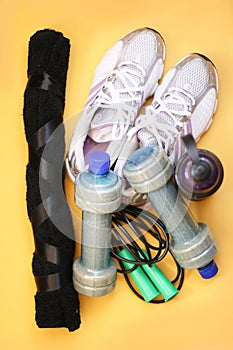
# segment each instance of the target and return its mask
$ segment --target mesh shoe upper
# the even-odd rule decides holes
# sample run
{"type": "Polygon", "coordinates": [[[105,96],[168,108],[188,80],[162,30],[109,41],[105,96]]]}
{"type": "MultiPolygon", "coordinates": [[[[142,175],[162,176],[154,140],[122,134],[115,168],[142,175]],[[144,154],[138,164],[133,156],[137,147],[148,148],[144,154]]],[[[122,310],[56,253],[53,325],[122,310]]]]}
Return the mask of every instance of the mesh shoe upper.
{"type": "Polygon", "coordinates": [[[182,145],[180,136],[186,133],[192,133],[195,139],[198,140],[205,130],[206,131],[211,123],[216,106],[216,99],[218,87],[218,79],[216,70],[212,62],[202,55],[196,54],[190,54],[176,64],[165,76],[161,84],[156,91],[154,97],[152,104],[146,108],[144,115],[140,115],[136,120],[135,127],[139,139],[142,146],[149,146],[158,145],[162,147],[168,155],[174,164],[179,159],[184,151],[182,145]]]}
{"type": "Polygon", "coordinates": [[[165,54],[165,48],[163,40],[159,33],[149,28],[142,28],[134,31],[125,36],[112,47],[104,56],[102,60],[96,69],[93,81],[85,107],[76,125],[71,142],[66,163],[68,172],[71,179],[74,180],[77,173],[87,168],[90,152],[100,149],[109,153],[114,170],[121,176],[122,164],[135,149],[137,148],[138,144],[135,140],[126,145],[128,140],[127,133],[133,125],[139,109],[148,97],[153,95],[163,71],[163,62],[165,54]]]}

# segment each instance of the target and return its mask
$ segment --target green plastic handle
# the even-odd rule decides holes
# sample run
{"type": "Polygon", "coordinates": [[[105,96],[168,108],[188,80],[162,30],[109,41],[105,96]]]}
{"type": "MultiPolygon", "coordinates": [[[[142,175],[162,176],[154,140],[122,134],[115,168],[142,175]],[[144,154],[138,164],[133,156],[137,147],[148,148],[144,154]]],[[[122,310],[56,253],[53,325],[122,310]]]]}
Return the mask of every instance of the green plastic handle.
{"type": "MultiPolygon", "coordinates": [[[[156,265],[157,264],[153,264],[150,266],[147,264],[141,264],[142,268],[147,274],[153,283],[163,296],[165,300],[166,301],[167,301],[174,297],[178,292],[178,291],[175,287],[170,281],[156,265]]],[[[144,249],[143,251],[144,253],[147,258],[149,258],[148,254],[144,249]]]]}
{"type": "MultiPolygon", "coordinates": [[[[132,279],[141,293],[145,301],[148,302],[152,300],[157,297],[160,293],[159,292],[143,270],[140,266],[136,266],[138,267],[136,269],[129,273],[132,279]]],[[[131,254],[127,249],[123,249],[119,252],[119,256],[129,260],[135,260],[133,256],[131,254]]],[[[123,261],[122,262],[126,269],[130,269],[134,267],[135,266],[134,264],[123,261]]]]}

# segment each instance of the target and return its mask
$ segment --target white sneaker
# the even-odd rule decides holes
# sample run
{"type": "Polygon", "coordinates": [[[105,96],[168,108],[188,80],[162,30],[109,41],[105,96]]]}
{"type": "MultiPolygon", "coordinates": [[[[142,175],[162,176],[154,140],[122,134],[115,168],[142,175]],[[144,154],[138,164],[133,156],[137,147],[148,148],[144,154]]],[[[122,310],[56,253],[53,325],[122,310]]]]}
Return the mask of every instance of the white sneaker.
{"type": "Polygon", "coordinates": [[[97,150],[102,150],[108,152],[110,156],[112,169],[121,176],[124,163],[130,155],[138,146],[138,139],[129,141],[127,137],[127,133],[134,124],[137,115],[140,108],[147,98],[153,95],[163,71],[165,54],[165,45],[163,39],[159,33],[149,28],[142,28],[134,31],[125,36],[109,49],[96,69],[88,98],[84,109],[76,125],[70,145],[68,155],[66,161],[66,165],[69,176],[73,182],[78,173],[84,170],[88,167],[89,157],[90,153],[97,150]]]}
{"type": "Polygon", "coordinates": [[[158,145],[163,148],[175,166],[175,164],[186,150],[180,137],[191,132],[196,142],[200,137],[210,126],[217,104],[218,80],[217,72],[212,62],[207,57],[194,53],[188,55],[176,64],[165,76],[161,84],[156,90],[152,104],[146,107],[144,115],[140,115],[136,120],[134,129],[131,133],[137,131],[137,135],[141,146],[153,146],[158,145]]]}

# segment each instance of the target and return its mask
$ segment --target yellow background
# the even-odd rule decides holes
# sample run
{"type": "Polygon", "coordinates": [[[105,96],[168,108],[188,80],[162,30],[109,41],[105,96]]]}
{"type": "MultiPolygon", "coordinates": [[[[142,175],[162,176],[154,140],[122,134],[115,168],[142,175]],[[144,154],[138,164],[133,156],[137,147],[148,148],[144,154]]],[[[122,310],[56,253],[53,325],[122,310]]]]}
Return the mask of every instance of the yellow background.
{"type": "Polygon", "coordinates": [[[1,174],[1,185],[0,284],[0,350],[25,349],[48,349],[53,350],[72,349],[133,349],[138,350],[142,348],[184,350],[233,350],[232,324],[233,320],[233,234],[232,227],[233,219],[233,169],[232,162],[233,140],[233,0],[166,0],[116,0],[91,0],[87,1],[73,0],[42,0],[38,1],[30,0],[13,1],[1,0],[0,7],[0,88],[1,124],[0,128],[1,174]],[[215,152],[222,160],[225,170],[224,183],[218,192],[210,198],[200,203],[191,203],[192,210],[197,220],[208,224],[217,240],[219,249],[216,258],[219,268],[219,274],[211,280],[203,280],[195,270],[187,272],[183,289],[176,298],[163,305],[153,305],[144,303],[135,297],[128,288],[123,279],[119,278],[115,291],[106,297],[96,298],[80,297],[82,323],[80,329],[71,334],[65,329],[38,329],[34,321],[34,295],[36,290],[31,268],[31,260],[34,247],[31,226],[27,217],[25,197],[25,168],[27,161],[27,144],[25,139],[22,114],[23,104],[23,94],[27,80],[26,74],[29,37],[39,29],[50,28],[60,31],[72,41],[67,82],[65,118],[67,119],[83,108],[89,89],[94,69],[107,49],[130,30],[149,25],[160,32],[165,39],[167,50],[167,57],[165,63],[165,72],[173,66],[177,61],[190,52],[200,52],[209,57],[216,65],[219,75],[219,102],[212,126],[199,142],[199,146],[215,152]]]}

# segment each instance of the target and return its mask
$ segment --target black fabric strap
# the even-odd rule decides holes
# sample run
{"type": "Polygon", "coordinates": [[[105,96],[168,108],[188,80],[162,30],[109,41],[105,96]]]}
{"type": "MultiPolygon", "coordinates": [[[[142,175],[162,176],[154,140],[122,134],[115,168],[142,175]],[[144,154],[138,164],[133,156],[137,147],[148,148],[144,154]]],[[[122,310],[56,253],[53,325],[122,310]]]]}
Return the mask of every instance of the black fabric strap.
{"type": "Polygon", "coordinates": [[[62,200],[61,196],[58,192],[58,194],[54,194],[50,196],[45,199],[36,207],[33,210],[30,218],[33,229],[34,233],[42,223],[49,218],[53,218],[58,210],[61,210],[62,205],[66,205],[65,204],[62,200]]]}
{"type": "Polygon", "coordinates": [[[52,134],[58,126],[57,118],[54,118],[50,120],[34,133],[30,139],[29,144],[31,148],[35,151],[37,151],[47,143],[52,134]]]}
{"type": "MultiPolygon", "coordinates": [[[[48,210],[45,210],[45,207],[43,203],[41,202],[33,211],[31,215],[30,219],[33,229],[34,233],[42,223],[49,218],[49,214],[51,214],[51,212],[49,212],[49,209],[51,209],[51,206],[47,206],[46,209],[48,210]]],[[[50,197],[49,199],[48,197],[48,204],[50,200],[51,201],[50,197]]]]}
{"type": "Polygon", "coordinates": [[[28,82],[25,90],[33,88],[38,88],[43,90],[48,91],[61,98],[64,99],[64,93],[63,93],[61,88],[57,82],[53,79],[45,72],[41,73],[43,74],[40,74],[29,76],[28,82]]]}
{"type": "Polygon", "coordinates": [[[60,248],[50,244],[46,242],[42,242],[39,238],[40,237],[36,237],[35,240],[35,251],[39,256],[43,258],[47,261],[54,264],[62,266],[67,265],[67,264],[70,260],[70,254],[65,254],[63,250],[60,248]]]}
{"type": "Polygon", "coordinates": [[[40,164],[39,173],[41,177],[45,180],[50,183],[53,183],[55,178],[56,179],[58,175],[59,177],[59,169],[57,169],[57,166],[53,165],[50,164],[46,159],[42,158],[41,157],[40,164]]]}
{"type": "Polygon", "coordinates": [[[50,120],[45,124],[37,131],[33,134],[28,143],[29,157],[29,162],[32,167],[37,170],[41,169],[42,174],[41,174],[43,178],[48,179],[54,176],[56,174],[53,170],[54,167],[50,166],[48,162],[44,159],[41,156],[44,146],[48,143],[49,139],[58,126],[59,124],[57,120],[57,118],[54,118],[50,120]]]}
{"type": "Polygon", "coordinates": [[[72,268],[69,266],[68,268],[62,271],[61,272],[43,276],[35,276],[35,280],[38,292],[51,292],[59,289],[64,287],[70,283],[71,283],[72,277],[72,268]]]}
{"type": "Polygon", "coordinates": [[[36,153],[32,152],[29,152],[29,162],[32,168],[37,171],[39,172],[40,176],[41,177],[45,180],[50,183],[52,183],[57,176],[58,176],[59,172],[56,166],[55,166],[51,164],[45,159],[41,157],[36,153]]]}

